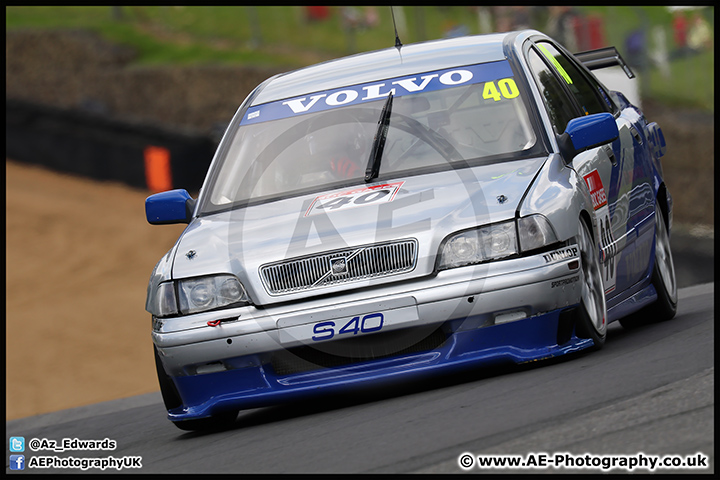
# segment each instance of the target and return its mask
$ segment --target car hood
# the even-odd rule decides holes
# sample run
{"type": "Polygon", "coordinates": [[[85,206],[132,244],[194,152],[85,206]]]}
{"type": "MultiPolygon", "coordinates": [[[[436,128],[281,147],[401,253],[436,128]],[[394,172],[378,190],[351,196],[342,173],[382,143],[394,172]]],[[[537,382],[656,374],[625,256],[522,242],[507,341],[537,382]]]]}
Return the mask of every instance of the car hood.
{"type": "MultiPolygon", "coordinates": [[[[308,292],[274,296],[269,295],[261,282],[259,268],[266,264],[328,251],[401,239],[417,239],[418,258],[413,271],[397,276],[374,279],[373,284],[427,275],[433,273],[437,251],[444,239],[453,232],[481,225],[512,219],[526,190],[547,158],[541,157],[397,178],[385,183],[392,192],[380,201],[366,201],[378,196],[365,195],[362,202],[339,201],[336,208],[312,209],[331,194],[352,199],[383,182],[294,197],[200,217],[193,220],[178,241],[172,272],[174,279],[222,273],[236,274],[256,304],[265,304],[291,300],[296,296],[307,297],[308,292]]],[[[322,293],[358,287],[351,282],[324,289],[322,293]]]]}

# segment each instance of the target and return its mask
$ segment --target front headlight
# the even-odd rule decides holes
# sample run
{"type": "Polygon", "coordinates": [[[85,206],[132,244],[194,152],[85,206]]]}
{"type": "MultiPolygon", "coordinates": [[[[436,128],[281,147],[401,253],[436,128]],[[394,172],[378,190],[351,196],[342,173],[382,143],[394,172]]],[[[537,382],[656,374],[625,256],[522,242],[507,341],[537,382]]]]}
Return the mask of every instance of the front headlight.
{"type": "Polygon", "coordinates": [[[518,226],[520,250],[525,252],[546,246],[558,242],[557,237],[547,218],[540,214],[536,214],[518,219],[518,226]]]}
{"type": "Polygon", "coordinates": [[[237,278],[231,275],[219,275],[182,280],[178,280],[179,309],[182,314],[190,314],[214,309],[225,306],[249,301],[248,300],[245,290],[237,278]]]}
{"type": "Polygon", "coordinates": [[[517,243],[515,225],[514,220],[502,223],[495,224],[461,232],[447,238],[440,250],[440,259],[438,265],[439,270],[463,266],[507,257],[517,253],[517,243]]]}
{"type": "Polygon", "coordinates": [[[239,306],[249,303],[249,299],[240,281],[234,275],[225,274],[219,275],[179,280],[178,281],[161,283],[154,294],[147,302],[147,309],[156,317],[161,318],[196,313],[233,305],[239,306]]]}
{"type": "Polygon", "coordinates": [[[167,282],[159,284],[154,296],[150,297],[147,303],[147,308],[155,317],[164,317],[177,315],[178,311],[174,286],[174,282],[167,282]]]}

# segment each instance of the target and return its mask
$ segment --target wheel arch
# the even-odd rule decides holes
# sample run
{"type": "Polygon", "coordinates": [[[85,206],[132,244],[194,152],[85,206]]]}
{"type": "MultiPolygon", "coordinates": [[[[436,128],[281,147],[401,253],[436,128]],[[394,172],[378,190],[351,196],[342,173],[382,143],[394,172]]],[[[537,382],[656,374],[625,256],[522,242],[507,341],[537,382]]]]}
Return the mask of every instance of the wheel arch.
{"type": "Polygon", "coordinates": [[[585,222],[589,230],[593,234],[593,238],[597,241],[596,230],[591,214],[587,210],[583,209],[579,213],[580,221],[585,222]]]}
{"type": "Polygon", "coordinates": [[[659,205],[664,219],[667,226],[668,230],[670,230],[672,217],[671,216],[671,199],[667,188],[664,182],[659,185],[656,195],[656,200],[659,205]]]}
{"type": "Polygon", "coordinates": [[[594,217],[591,197],[585,182],[571,166],[566,165],[559,154],[553,154],[544,165],[526,192],[518,208],[518,216],[522,217],[538,213],[544,215],[550,222],[560,241],[570,240],[578,235],[576,220],[582,215],[588,223],[589,230],[597,243],[596,224],[594,217]]]}

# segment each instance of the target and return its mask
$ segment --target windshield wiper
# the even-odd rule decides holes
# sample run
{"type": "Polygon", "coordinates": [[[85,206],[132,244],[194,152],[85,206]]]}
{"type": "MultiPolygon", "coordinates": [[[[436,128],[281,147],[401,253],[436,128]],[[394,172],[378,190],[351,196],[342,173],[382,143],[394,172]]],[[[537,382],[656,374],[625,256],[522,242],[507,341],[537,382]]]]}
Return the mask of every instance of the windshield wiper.
{"type": "Polygon", "coordinates": [[[378,176],[380,167],[381,160],[389,127],[389,122],[391,114],[393,99],[392,93],[390,93],[383,107],[378,123],[378,128],[373,143],[365,175],[365,182],[370,182],[378,176]]]}

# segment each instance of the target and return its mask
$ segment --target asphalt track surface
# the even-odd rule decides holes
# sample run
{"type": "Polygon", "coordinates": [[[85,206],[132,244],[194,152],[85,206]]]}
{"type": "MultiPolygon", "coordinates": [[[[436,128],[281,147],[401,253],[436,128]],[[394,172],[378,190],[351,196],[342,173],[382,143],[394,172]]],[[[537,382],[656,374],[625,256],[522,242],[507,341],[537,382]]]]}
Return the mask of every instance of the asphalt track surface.
{"type": "MultiPolygon", "coordinates": [[[[691,455],[702,453],[709,457],[709,469],[673,472],[713,473],[714,469],[714,282],[680,289],[678,315],[672,320],[630,330],[623,329],[617,322],[609,326],[606,345],[601,351],[581,353],[528,366],[481,368],[451,376],[353,392],[294,404],[243,411],[228,429],[208,433],[182,432],[167,421],[159,392],[6,422],[6,443],[10,436],[24,436],[28,445],[32,439],[116,440],[117,446],[113,451],[25,451],[26,463],[33,456],[89,458],[140,456],[142,468],[122,472],[133,473],[463,473],[457,462],[463,452],[476,455],[545,453],[551,455],[566,452],[576,455],[691,455]]],[[[31,469],[39,473],[82,473],[74,469],[31,469]]],[[[542,470],[518,470],[525,473],[559,472],[550,468],[542,470]]],[[[601,470],[569,470],[563,472],[601,473],[601,470]]],[[[485,473],[476,466],[471,472],[485,473]]],[[[101,473],[93,468],[84,473],[101,473]]]]}

